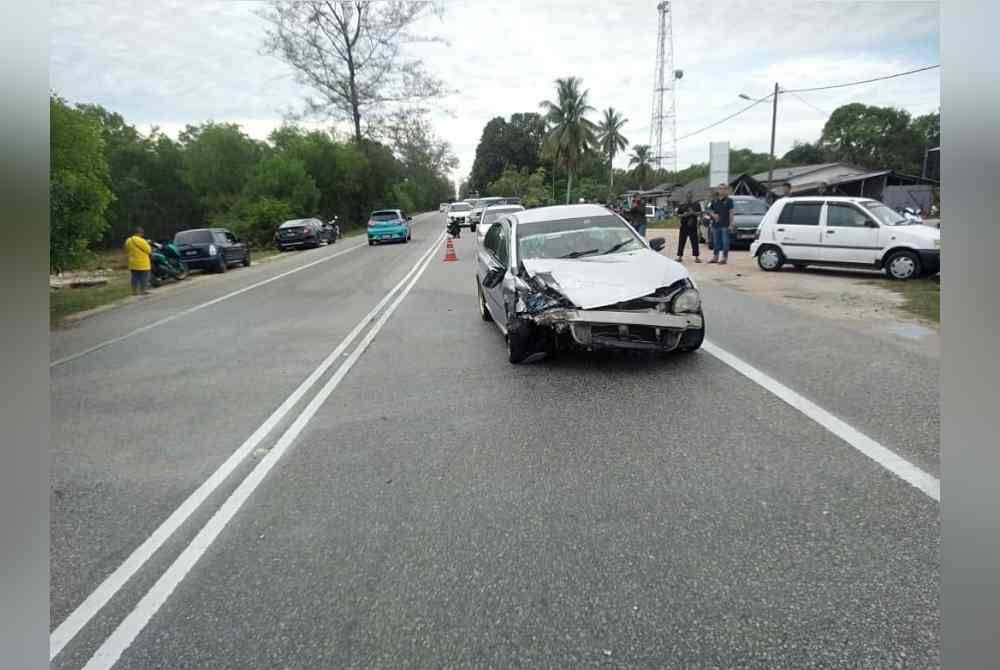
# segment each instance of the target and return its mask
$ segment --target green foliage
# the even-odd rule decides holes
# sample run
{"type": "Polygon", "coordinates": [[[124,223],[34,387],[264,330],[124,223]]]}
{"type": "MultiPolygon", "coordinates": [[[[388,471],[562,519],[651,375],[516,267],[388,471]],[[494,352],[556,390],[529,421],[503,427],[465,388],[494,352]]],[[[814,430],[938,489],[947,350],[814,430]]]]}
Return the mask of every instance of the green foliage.
{"type": "Polygon", "coordinates": [[[589,90],[580,91],[582,80],[576,77],[556,79],[557,101],[543,100],[539,107],[545,111],[544,118],[549,130],[545,140],[556,157],[556,162],[561,160],[567,171],[568,176],[566,192],[566,203],[570,202],[573,176],[581,158],[586,154],[592,152],[597,143],[596,133],[597,127],[586,116],[595,109],[588,102],[589,90]]]}
{"type": "Polygon", "coordinates": [[[108,225],[103,215],[114,197],[108,185],[109,176],[100,124],[84,111],[71,108],[59,97],[51,96],[50,104],[50,269],[58,271],[79,263],[87,258],[90,245],[100,239],[108,225]]]}
{"type": "Polygon", "coordinates": [[[304,217],[296,212],[290,203],[284,200],[263,195],[252,200],[244,201],[220,223],[232,228],[236,234],[249,241],[255,246],[262,247],[268,246],[272,243],[276,227],[286,220],[304,217]]]}
{"type": "Polygon", "coordinates": [[[183,148],[184,164],[184,177],[200,201],[209,216],[225,212],[235,205],[251,177],[262,152],[261,145],[247,136],[237,124],[208,122],[200,125],[188,125],[179,138],[183,148]]]}
{"type": "Polygon", "coordinates": [[[308,172],[304,161],[287,153],[274,153],[259,162],[253,176],[244,188],[244,197],[251,201],[262,199],[278,200],[287,203],[294,215],[301,218],[315,216],[320,197],[320,193],[315,182],[308,172]]]}
{"type": "Polygon", "coordinates": [[[541,163],[540,151],[545,135],[545,122],[538,113],[514,113],[508,122],[501,117],[492,118],[484,127],[469,178],[470,188],[482,191],[508,167],[516,170],[525,169],[532,173],[541,163]]]}
{"type": "Polygon", "coordinates": [[[782,162],[791,165],[802,165],[817,164],[829,162],[831,157],[826,150],[817,143],[809,143],[795,142],[792,149],[787,152],[782,158],[782,162]]]}
{"type": "Polygon", "coordinates": [[[923,156],[923,143],[911,123],[909,112],[895,108],[870,106],[859,103],[853,103],[836,108],[824,126],[819,144],[839,160],[870,168],[888,168],[911,174],[918,174],[923,156]]]}

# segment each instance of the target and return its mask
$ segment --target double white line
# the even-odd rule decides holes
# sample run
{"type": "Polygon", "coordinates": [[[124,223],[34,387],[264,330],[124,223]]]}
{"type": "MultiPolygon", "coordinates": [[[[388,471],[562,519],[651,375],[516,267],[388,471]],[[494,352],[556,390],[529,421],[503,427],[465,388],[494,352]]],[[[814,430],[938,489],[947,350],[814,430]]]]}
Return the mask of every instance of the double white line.
{"type": "Polygon", "coordinates": [[[263,440],[343,354],[371,322],[375,321],[362,340],[281,436],[271,450],[252,470],[160,578],[87,663],[85,669],[111,668],[247,499],[346,375],[424,272],[444,237],[443,232],[396,286],[392,288],[327,357],[233,454],[201,485],[76,609],[50,634],[50,662],[81,630],[263,440]]]}

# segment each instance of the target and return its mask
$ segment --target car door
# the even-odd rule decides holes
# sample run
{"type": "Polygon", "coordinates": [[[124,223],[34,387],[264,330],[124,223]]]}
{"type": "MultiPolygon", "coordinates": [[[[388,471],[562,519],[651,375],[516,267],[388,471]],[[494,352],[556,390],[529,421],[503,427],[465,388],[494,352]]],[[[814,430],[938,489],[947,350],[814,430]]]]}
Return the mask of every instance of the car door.
{"type": "Polygon", "coordinates": [[[218,253],[225,261],[228,264],[233,262],[233,251],[231,248],[231,243],[226,234],[227,231],[219,230],[213,232],[213,240],[218,249],[218,253]]]}
{"type": "Polygon", "coordinates": [[[785,203],[775,225],[775,238],[781,245],[785,256],[790,260],[821,260],[821,230],[820,221],[824,201],[816,201],[798,201],[785,203]]]}
{"type": "Polygon", "coordinates": [[[860,263],[873,266],[879,251],[879,225],[874,220],[854,204],[846,202],[827,202],[822,231],[822,241],[821,260],[834,263],[860,263]]]}
{"type": "Polygon", "coordinates": [[[486,234],[482,245],[477,250],[477,273],[487,307],[497,323],[506,326],[506,313],[503,306],[503,279],[506,273],[506,261],[509,251],[509,246],[505,247],[506,242],[504,232],[505,227],[503,221],[497,221],[489,229],[486,234]]]}

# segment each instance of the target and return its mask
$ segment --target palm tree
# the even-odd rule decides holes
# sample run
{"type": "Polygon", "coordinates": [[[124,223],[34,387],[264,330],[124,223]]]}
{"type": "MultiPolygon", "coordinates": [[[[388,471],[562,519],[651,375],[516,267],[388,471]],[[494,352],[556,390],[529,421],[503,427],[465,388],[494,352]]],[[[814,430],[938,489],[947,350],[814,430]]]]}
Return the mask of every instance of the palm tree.
{"type": "Polygon", "coordinates": [[[642,182],[648,175],[651,164],[650,145],[635,145],[629,161],[629,166],[635,166],[634,170],[640,181],[640,190],[643,190],[642,182]]]}
{"type": "Polygon", "coordinates": [[[546,100],[541,102],[540,106],[545,112],[544,117],[549,129],[546,139],[561,157],[567,169],[568,177],[566,203],[570,202],[573,173],[581,155],[590,150],[596,143],[595,132],[597,127],[585,116],[595,109],[588,104],[587,98],[589,91],[580,91],[581,80],[576,77],[556,79],[557,103],[546,100]]]}
{"type": "Polygon", "coordinates": [[[598,141],[603,154],[608,157],[609,167],[609,194],[613,187],[613,161],[617,152],[624,151],[630,143],[620,132],[622,127],[628,120],[615,111],[612,106],[604,111],[604,117],[598,125],[598,141]]]}

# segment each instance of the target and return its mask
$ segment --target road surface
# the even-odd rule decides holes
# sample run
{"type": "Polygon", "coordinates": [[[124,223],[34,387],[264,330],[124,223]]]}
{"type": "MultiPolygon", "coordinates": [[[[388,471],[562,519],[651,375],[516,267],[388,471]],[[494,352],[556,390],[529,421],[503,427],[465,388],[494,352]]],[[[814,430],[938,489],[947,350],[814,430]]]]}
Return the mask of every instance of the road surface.
{"type": "Polygon", "coordinates": [[[518,367],[507,364],[502,337],[476,314],[472,235],[455,241],[459,262],[443,262],[443,216],[416,216],[412,243],[370,248],[357,238],[236,271],[83,320],[51,335],[51,636],[54,668],[745,667],[939,667],[938,358],[720,287],[702,286],[710,346],[690,356],[568,355],[518,367]]]}

